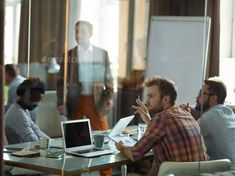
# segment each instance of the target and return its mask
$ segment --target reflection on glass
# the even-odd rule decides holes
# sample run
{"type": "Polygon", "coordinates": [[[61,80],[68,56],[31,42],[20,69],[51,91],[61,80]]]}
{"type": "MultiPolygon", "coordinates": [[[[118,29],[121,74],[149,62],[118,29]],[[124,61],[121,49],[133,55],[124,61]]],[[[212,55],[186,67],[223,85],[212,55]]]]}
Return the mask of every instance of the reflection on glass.
{"type": "Polygon", "coordinates": [[[78,21],[75,25],[75,37],[78,45],[73,48],[64,54],[67,55],[67,61],[63,61],[61,67],[57,90],[58,96],[58,100],[59,104],[58,109],[61,114],[66,114],[68,119],[80,119],[85,117],[90,119],[92,130],[105,130],[109,129],[109,128],[106,110],[105,108],[111,108],[112,104],[112,91],[108,91],[108,89],[112,89],[113,81],[110,68],[110,64],[108,55],[107,51],[101,48],[97,47],[90,43],[90,39],[93,33],[93,26],[90,22],[86,21],[78,21]],[[67,92],[66,107],[64,104],[63,99],[64,87],[64,76],[67,72],[67,92]],[[101,101],[102,97],[100,96],[104,96],[104,100],[105,101],[101,101]],[[107,100],[105,96],[109,96],[107,100]],[[100,103],[104,103],[101,106],[100,103]]]}
{"type": "Polygon", "coordinates": [[[48,61],[48,66],[47,70],[49,74],[54,74],[58,73],[60,69],[60,65],[58,64],[57,63],[57,58],[53,57],[48,61]]]}
{"type": "MultiPolygon", "coordinates": [[[[149,14],[148,7],[150,3],[150,15],[199,16],[205,15],[204,9],[208,9],[207,15],[211,16],[214,22],[220,21],[213,17],[213,7],[209,6],[205,8],[205,1],[198,1],[187,3],[179,1],[175,2],[171,1],[146,1],[136,0],[132,9],[129,9],[129,1],[111,0],[69,0],[70,6],[68,21],[68,25],[66,25],[66,1],[56,0],[50,1],[44,0],[38,1],[32,0],[29,6],[29,0],[7,0],[6,7],[5,44],[5,51],[4,55],[5,63],[16,63],[19,67],[23,76],[27,77],[27,69],[30,76],[39,76],[45,83],[48,90],[58,90],[57,81],[61,75],[57,73],[58,67],[52,58],[56,58],[57,63],[61,66],[60,72],[63,73],[64,64],[68,65],[66,88],[67,97],[66,102],[60,100],[63,94],[59,95],[57,100],[59,104],[63,105],[63,111],[69,119],[89,117],[94,115],[98,121],[102,121],[99,114],[104,114],[108,117],[105,123],[105,128],[112,127],[118,118],[131,114],[135,111],[131,107],[134,103],[136,98],[141,97],[143,89],[142,85],[145,69],[146,48],[147,38],[146,32],[149,24],[147,18],[149,14]],[[71,54],[65,51],[65,43],[68,42],[68,51],[78,45],[75,35],[76,27],[76,22],[81,20],[87,21],[93,25],[92,33],[89,34],[91,44],[107,51],[109,58],[108,80],[114,91],[114,97],[113,102],[108,102],[110,107],[114,103],[114,107],[109,110],[109,113],[99,111],[100,107],[93,105],[98,101],[95,97],[86,98],[92,95],[106,94],[106,85],[104,79],[106,70],[103,63],[93,63],[91,54],[94,50],[87,54],[85,48],[85,54],[79,53],[79,50],[69,57],[72,59],[65,63],[63,61],[65,54],[71,54]],[[127,73],[127,60],[133,60],[133,65],[131,73],[127,73]],[[65,29],[67,26],[69,30],[68,35],[68,41],[65,41],[65,29]],[[134,17],[134,22],[128,21],[131,10],[134,17]],[[92,114],[84,112],[84,108],[97,113],[92,114]],[[127,53],[130,49],[132,54],[132,58],[127,58],[127,53]],[[73,113],[73,106],[82,111],[73,113]],[[84,55],[80,58],[74,56],[76,55],[84,55]],[[30,59],[30,64],[26,63],[28,58],[30,59]],[[31,16],[27,15],[31,9],[31,16]],[[78,62],[74,66],[72,62],[78,62]],[[74,82],[80,82],[75,86],[74,82]],[[132,35],[135,39],[130,40],[132,35]],[[95,87],[100,87],[98,88],[94,91],[95,87]],[[77,97],[78,94],[83,96],[77,97]]],[[[184,83],[191,79],[187,73],[179,76],[184,83]]],[[[211,50],[211,57],[216,57],[217,49],[211,50]]],[[[212,64],[219,65],[213,59],[209,58],[212,64]]],[[[95,123],[93,123],[94,129],[99,129],[95,123]]],[[[212,39],[218,38],[213,32],[212,39]]],[[[217,44],[215,39],[211,45],[217,44]]],[[[140,119],[136,118],[136,125],[140,119]]],[[[204,94],[204,99],[208,96],[204,94]]],[[[211,28],[215,29],[216,25],[211,28]]]]}

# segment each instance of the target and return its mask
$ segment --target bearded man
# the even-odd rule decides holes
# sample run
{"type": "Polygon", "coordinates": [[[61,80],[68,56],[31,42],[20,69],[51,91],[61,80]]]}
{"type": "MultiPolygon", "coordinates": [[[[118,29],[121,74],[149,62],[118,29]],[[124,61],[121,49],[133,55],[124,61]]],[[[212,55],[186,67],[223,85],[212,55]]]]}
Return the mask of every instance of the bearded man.
{"type": "Polygon", "coordinates": [[[49,138],[47,139],[51,138],[45,134],[31,118],[30,115],[30,111],[34,110],[40,103],[42,101],[43,95],[45,91],[45,84],[37,77],[29,77],[29,78],[23,81],[17,88],[16,93],[19,98],[15,103],[13,103],[6,113],[5,116],[5,131],[8,143],[9,144],[14,144],[26,142],[32,142],[37,141],[41,138],[49,138]]]}
{"type": "Polygon", "coordinates": [[[144,155],[152,149],[154,156],[154,160],[151,171],[147,175],[157,175],[158,170],[162,162],[167,161],[177,161],[181,162],[192,161],[198,161],[207,160],[206,148],[202,137],[200,133],[200,127],[190,113],[183,108],[174,106],[177,96],[177,89],[173,81],[159,76],[155,76],[146,79],[144,82],[146,88],[147,96],[146,105],[138,99],[136,101],[138,105],[133,107],[147,125],[147,128],[144,134],[136,144],[132,147],[125,146],[122,142],[116,143],[116,148],[133,161],[139,160],[144,157],[144,155]]]}
{"type": "Polygon", "coordinates": [[[209,156],[211,160],[218,159],[222,159],[226,158],[230,160],[233,165],[235,165],[235,116],[232,109],[225,105],[224,104],[225,99],[227,94],[225,85],[222,81],[215,77],[204,81],[204,84],[199,92],[198,96],[196,98],[196,105],[195,110],[203,112],[202,116],[199,118],[198,122],[201,129],[202,134],[204,138],[207,150],[209,156]]]}

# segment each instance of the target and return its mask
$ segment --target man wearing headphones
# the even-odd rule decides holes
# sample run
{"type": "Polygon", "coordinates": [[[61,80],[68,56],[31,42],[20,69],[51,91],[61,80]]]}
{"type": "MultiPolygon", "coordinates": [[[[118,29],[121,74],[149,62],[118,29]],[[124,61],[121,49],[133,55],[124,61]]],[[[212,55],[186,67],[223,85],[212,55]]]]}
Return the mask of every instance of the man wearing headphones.
{"type": "Polygon", "coordinates": [[[19,97],[19,98],[8,110],[5,115],[5,131],[7,140],[9,144],[13,144],[25,142],[30,142],[39,140],[41,138],[49,138],[45,133],[41,131],[39,127],[31,119],[29,111],[31,111],[38,106],[42,99],[42,94],[44,94],[45,90],[45,86],[44,84],[39,78],[35,77],[30,77],[22,82],[17,88],[16,92],[19,97]]]}

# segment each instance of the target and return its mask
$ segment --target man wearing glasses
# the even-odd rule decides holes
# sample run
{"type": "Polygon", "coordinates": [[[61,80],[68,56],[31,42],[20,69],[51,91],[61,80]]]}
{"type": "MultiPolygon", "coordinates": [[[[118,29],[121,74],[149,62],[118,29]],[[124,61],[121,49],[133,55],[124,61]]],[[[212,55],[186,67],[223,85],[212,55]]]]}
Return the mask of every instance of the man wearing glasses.
{"type": "Polygon", "coordinates": [[[218,78],[211,78],[210,80],[205,80],[203,85],[196,99],[196,105],[195,109],[203,113],[201,117],[199,118],[198,122],[202,132],[210,159],[220,159],[227,158],[231,161],[234,166],[235,162],[235,116],[232,109],[223,104],[227,95],[226,91],[226,87],[222,81],[218,80],[218,78]]]}

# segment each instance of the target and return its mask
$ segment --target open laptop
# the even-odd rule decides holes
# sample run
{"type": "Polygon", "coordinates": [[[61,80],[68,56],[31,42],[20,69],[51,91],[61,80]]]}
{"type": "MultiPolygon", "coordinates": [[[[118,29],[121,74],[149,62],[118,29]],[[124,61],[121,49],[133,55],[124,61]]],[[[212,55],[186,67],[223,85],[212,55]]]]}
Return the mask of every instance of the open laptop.
{"type": "Polygon", "coordinates": [[[91,131],[90,123],[89,119],[83,119],[79,120],[76,120],[61,122],[62,135],[63,139],[65,152],[71,154],[86,157],[92,157],[107,154],[113,153],[113,150],[109,149],[95,149],[93,145],[91,131]]]}
{"type": "Polygon", "coordinates": [[[126,128],[131,121],[134,117],[134,115],[129,116],[125,117],[124,117],[120,119],[112,129],[107,135],[109,138],[115,142],[119,142],[121,139],[126,145],[130,146],[134,145],[136,141],[133,140],[133,139],[125,137],[120,137],[120,135],[122,132],[124,128],[126,128]]]}

